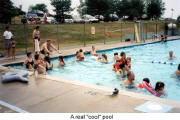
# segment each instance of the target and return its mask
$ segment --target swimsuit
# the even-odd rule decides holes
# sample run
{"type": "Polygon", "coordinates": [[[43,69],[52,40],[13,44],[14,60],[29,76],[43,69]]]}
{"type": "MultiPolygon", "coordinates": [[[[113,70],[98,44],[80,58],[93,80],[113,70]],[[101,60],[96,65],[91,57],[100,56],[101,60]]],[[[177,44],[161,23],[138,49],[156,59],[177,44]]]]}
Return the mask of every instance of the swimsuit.
{"type": "Polygon", "coordinates": [[[78,60],[83,61],[84,59],[84,57],[80,57],[80,59],[78,60]]]}
{"type": "Polygon", "coordinates": [[[26,68],[29,69],[29,65],[33,66],[34,62],[32,59],[32,62],[30,62],[28,61],[26,65],[26,68]]]}

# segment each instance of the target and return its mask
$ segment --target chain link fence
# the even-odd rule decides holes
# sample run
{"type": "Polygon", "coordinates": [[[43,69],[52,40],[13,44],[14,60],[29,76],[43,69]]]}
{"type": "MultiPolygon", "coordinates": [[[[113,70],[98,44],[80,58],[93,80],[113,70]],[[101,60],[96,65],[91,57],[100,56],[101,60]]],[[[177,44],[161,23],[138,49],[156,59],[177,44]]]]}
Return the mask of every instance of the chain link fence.
{"type": "MultiPolygon", "coordinates": [[[[14,36],[16,43],[16,52],[17,54],[22,53],[20,54],[25,53],[28,51],[33,51],[34,49],[34,45],[32,35],[33,31],[36,26],[40,26],[41,45],[47,40],[49,39],[53,41],[53,45],[54,43],[58,49],[62,49],[66,47],[83,46],[98,44],[106,44],[114,42],[137,42],[136,35],[135,22],[123,22],[117,21],[119,22],[115,22],[103,23],[105,22],[90,24],[87,23],[83,24],[48,24],[40,25],[14,24],[10,25],[0,24],[0,53],[3,54],[5,46],[4,45],[3,33],[5,29],[6,26],[10,26],[12,32],[14,36]]],[[[163,35],[167,32],[168,36],[175,35],[180,35],[180,30],[178,27],[177,29],[172,31],[172,30],[167,31],[165,25],[169,23],[161,22],[142,22],[140,23],[136,23],[139,37],[141,41],[141,42],[145,42],[147,40],[152,40],[155,38],[152,36],[156,36],[156,40],[157,39],[160,39],[157,36],[163,35]]]]}

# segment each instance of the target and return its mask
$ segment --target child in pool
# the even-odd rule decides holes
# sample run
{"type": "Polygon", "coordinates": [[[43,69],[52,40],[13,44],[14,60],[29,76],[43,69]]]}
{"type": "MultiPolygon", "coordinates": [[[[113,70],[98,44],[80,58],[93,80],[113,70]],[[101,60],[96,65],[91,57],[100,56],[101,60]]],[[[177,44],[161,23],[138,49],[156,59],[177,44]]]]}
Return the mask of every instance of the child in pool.
{"type": "Polygon", "coordinates": [[[118,53],[114,53],[113,61],[115,61],[120,60],[120,56],[119,58],[118,53]]]}
{"type": "Polygon", "coordinates": [[[149,78],[144,78],[142,82],[142,84],[141,82],[138,86],[138,88],[143,89],[144,88],[144,84],[145,84],[149,87],[152,88],[152,86],[150,82],[149,78]]]}
{"type": "Polygon", "coordinates": [[[83,61],[84,61],[85,57],[84,59],[84,53],[82,49],[80,49],[79,52],[80,59],[78,60],[83,61]]]}
{"type": "Polygon", "coordinates": [[[92,49],[90,53],[94,56],[96,56],[97,58],[98,54],[96,52],[95,46],[92,46],[92,49]]]}
{"type": "Polygon", "coordinates": [[[59,59],[59,63],[58,67],[61,67],[65,65],[65,63],[63,59],[63,56],[59,56],[58,61],[59,59]]]}
{"type": "Polygon", "coordinates": [[[126,61],[127,59],[126,69],[128,72],[131,68],[131,57],[127,57],[126,61]]]}
{"type": "Polygon", "coordinates": [[[37,70],[38,74],[41,74],[45,75],[46,73],[46,68],[39,64],[35,64],[34,67],[34,74],[37,70]]]}
{"type": "Polygon", "coordinates": [[[104,53],[102,53],[102,57],[101,58],[97,58],[97,62],[98,61],[102,63],[108,63],[107,55],[104,53]]]}
{"type": "Polygon", "coordinates": [[[154,95],[157,95],[155,96],[160,97],[162,95],[166,95],[166,93],[164,91],[165,84],[162,82],[157,82],[155,87],[155,91],[154,95]]]}
{"type": "Polygon", "coordinates": [[[76,53],[75,59],[76,61],[80,61],[80,52],[78,50],[76,53]]]}

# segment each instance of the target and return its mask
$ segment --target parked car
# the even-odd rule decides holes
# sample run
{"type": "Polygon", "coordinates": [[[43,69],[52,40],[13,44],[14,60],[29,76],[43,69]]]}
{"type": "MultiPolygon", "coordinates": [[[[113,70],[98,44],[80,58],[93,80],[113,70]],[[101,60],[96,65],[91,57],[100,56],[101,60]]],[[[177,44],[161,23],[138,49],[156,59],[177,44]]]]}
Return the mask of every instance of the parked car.
{"type": "Polygon", "coordinates": [[[51,24],[56,24],[57,23],[54,17],[47,17],[47,22],[51,24]]]}
{"type": "Polygon", "coordinates": [[[35,14],[40,17],[43,17],[44,16],[44,12],[39,10],[31,10],[33,11],[29,11],[28,13],[35,14]]]}
{"type": "Polygon", "coordinates": [[[104,21],[104,16],[100,15],[96,15],[95,18],[98,19],[100,20],[98,21],[104,21]]]}
{"type": "Polygon", "coordinates": [[[75,22],[74,21],[73,19],[65,19],[65,23],[71,24],[75,22]]]}
{"type": "Polygon", "coordinates": [[[83,15],[83,17],[81,18],[83,18],[85,22],[90,23],[99,23],[99,19],[97,19],[94,17],[90,15],[83,15]]]}
{"type": "Polygon", "coordinates": [[[36,21],[40,21],[40,18],[36,15],[38,14],[27,13],[26,15],[26,19],[29,21],[33,20],[31,19],[34,18],[35,20],[36,21]]]}
{"type": "Polygon", "coordinates": [[[110,14],[109,17],[110,17],[110,21],[114,22],[112,21],[118,21],[119,19],[119,17],[115,14],[110,14]]]}

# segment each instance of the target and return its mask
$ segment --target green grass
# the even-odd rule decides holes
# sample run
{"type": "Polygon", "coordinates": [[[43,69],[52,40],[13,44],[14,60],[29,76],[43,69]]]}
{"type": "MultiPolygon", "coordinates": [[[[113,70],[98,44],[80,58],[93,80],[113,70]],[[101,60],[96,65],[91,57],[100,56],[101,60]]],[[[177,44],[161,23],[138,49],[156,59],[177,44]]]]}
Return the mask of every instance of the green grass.
{"type": "MultiPolygon", "coordinates": [[[[110,22],[108,23],[88,24],[85,25],[85,34],[84,31],[84,25],[82,24],[61,24],[57,26],[58,25],[39,25],[40,26],[41,38],[41,43],[45,42],[48,38],[49,39],[53,40],[54,44],[58,47],[58,40],[61,48],[64,47],[83,45],[85,40],[86,44],[104,43],[104,39],[106,42],[119,41],[124,41],[125,37],[125,34],[133,34],[134,32],[134,23],[132,22],[110,22]],[[110,36],[105,38],[104,34],[104,28],[108,29],[110,32],[110,36]],[[93,25],[96,29],[96,35],[91,35],[91,28],[93,25]],[[122,30],[121,28],[122,25],[122,30]]],[[[33,30],[37,25],[26,25],[26,28],[24,32],[24,25],[20,24],[16,24],[18,25],[12,25],[10,26],[13,33],[15,37],[16,45],[16,51],[19,52],[24,52],[26,48],[26,42],[27,40],[28,51],[33,51],[33,43],[32,34],[33,30]],[[25,35],[26,32],[26,37],[25,35]]],[[[157,25],[158,31],[163,31],[164,29],[164,22],[160,21],[156,22],[144,21],[145,25],[147,24],[147,29],[145,29],[145,32],[155,32],[156,28],[156,27],[155,23],[159,24],[157,25]]],[[[0,52],[2,52],[3,48],[2,37],[1,35],[0,42],[0,52]]],[[[0,25],[0,34],[2,35],[5,27],[4,25],[0,25]]]]}

